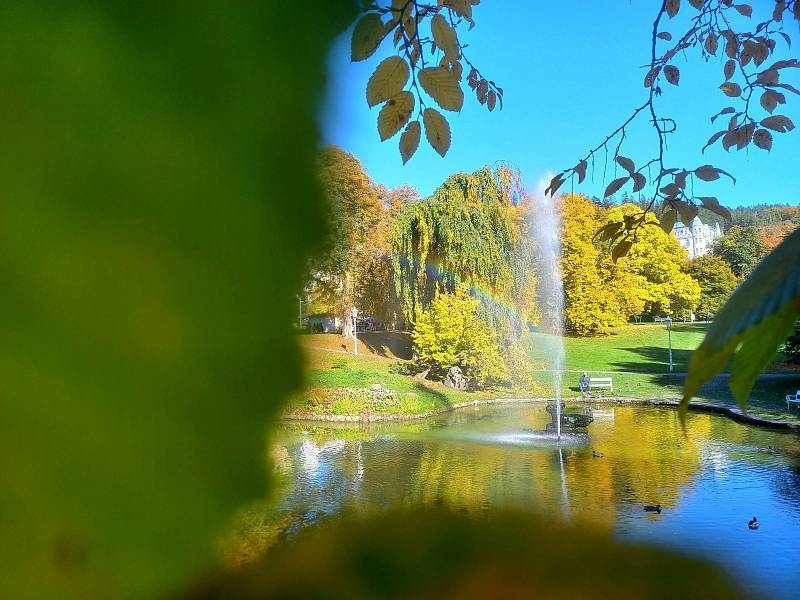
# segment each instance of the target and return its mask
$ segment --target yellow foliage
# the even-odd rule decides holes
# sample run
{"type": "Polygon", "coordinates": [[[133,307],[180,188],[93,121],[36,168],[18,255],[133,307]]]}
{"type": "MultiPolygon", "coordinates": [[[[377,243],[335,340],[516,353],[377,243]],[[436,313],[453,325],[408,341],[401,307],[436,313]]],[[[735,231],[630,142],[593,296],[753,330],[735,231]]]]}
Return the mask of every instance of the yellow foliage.
{"type": "Polygon", "coordinates": [[[440,371],[445,371],[455,365],[460,366],[468,377],[473,377],[480,383],[485,383],[488,379],[504,380],[508,378],[508,369],[500,353],[498,345],[478,316],[478,300],[469,294],[469,288],[465,283],[456,287],[455,294],[437,293],[428,310],[424,311],[416,323],[412,338],[421,362],[440,371]]]}

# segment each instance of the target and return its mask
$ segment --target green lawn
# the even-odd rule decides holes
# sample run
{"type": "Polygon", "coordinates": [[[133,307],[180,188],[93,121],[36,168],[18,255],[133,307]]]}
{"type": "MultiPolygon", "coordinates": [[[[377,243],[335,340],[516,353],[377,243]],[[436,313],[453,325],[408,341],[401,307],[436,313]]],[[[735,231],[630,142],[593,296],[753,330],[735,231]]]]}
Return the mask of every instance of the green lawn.
{"type": "Polygon", "coordinates": [[[513,394],[507,389],[489,389],[471,393],[454,390],[446,387],[439,382],[420,381],[408,376],[390,372],[390,365],[400,362],[372,355],[355,355],[318,348],[307,349],[309,367],[306,374],[307,391],[290,402],[286,412],[300,414],[312,414],[357,415],[366,412],[376,415],[418,414],[446,407],[456,403],[500,397],[509,397],[513,394]],[[393,403],[373,403],[356,391],[368,388],[373,384],[381,384],[397,394],[397,401],[393,403]]]}
{"type": "MultiPolygon", "coordinates": [[[[692,350],[701,343],[708,324],[673,324],[672,336],[674,371],[670,373],[668,367],[668,333],[665,326],[658,324],[639,324],[614,330],[611,335],[588,338],[565,337],[565,359],[562,389],[566,397],[578,397],[578,378],[581,371],[587,371],[591,375],[613,377],[614,395],[645,399],[681,399],[684,376],[692,350]]],[[[800,389],[800,372],[785,372],[781,374],[761,376],[757,381],[748,404],[748,411],[773,418],[798,417],[798,409],[787,411],[784,396],[800,389]]],[[[736,405],[727,385],[727,377],[723,375],[702,386],[697,399],[727,405],[736,405]]],[[[552,352],[553,336],[541,333],[533,333],[525,340],[533,357],[548,362],[552,352]]],[[[537,373],[537,380],[552,392],[553,375],[549,372],[537,373]]]]}
{"type": "MultiPolygon", "coordinates": [[[[288,412],[311,414],[360,414],[365,411],[371,414],[419,414],[458,403],[480,399],[513,396],[508,389],[491,389],[476,393],[454,391],[437,382],[420,381],[390,371],[390,366],[399,362],[379,353],[381,348],[364,348],[365,353],[355,356],[342,350],[339,336],[306,336],[307,376],[308,392],[298,397],[290,404],[288,412]],[[362,390],[378,382],[397,393],[397,401],[392,404],[376,404],[364,399],[364,393],[350,393],[346,390],[362,390]]],[[[641,324],[615,330],[611,335],[588,338],[568,338],[564,340],[566,357],[563,376],[562,391],[565,397],[578,397],[578,374],[584,370],[595,376],[611,376],[614,383],[614,395],[642,399],[679,399],[682,395],[683,379],[691,351],[702,341],[707,324],[674,324],[672,333],[674,373],[668,371],[667,331],[661,324],[641,324]]],[[[752,412],[773,418],[798,417],[798,409],[787,411],[784,396],[800,389],[800,371],[762,376],[756,383],[747,409],[752,412]]],[[[698,399],[731,406],[734,402],[727,385],[727,378],[723,374],[701,388],[698,399]]],[[[535,332],[525,340],[534,358],[547,361],[551,357],[553,337],[535,332]]],[[[553,373],[542,370],[535,375],[542,389],[527,395],[553,396],[553,373]]]]}
{"type": "MultiPolygon", "coordinates": [[[[635,324],[627,327],[614,329],[610,335],[591,337],[568,337],[564,338],[566,358],[564,368],[568,370],[622,371],[668,373],[668,330],[663,324],[635,324]]],[[[673,362],[675,372],[686,372],[690,353],[701,343],[708,325],[697,323],[692,324],[675,323],[672,329],[673,362]]],[[[534,358],[550,362],[553,340],[553,336],[538,332],[527,337],[526,342],[534,358]]]]}

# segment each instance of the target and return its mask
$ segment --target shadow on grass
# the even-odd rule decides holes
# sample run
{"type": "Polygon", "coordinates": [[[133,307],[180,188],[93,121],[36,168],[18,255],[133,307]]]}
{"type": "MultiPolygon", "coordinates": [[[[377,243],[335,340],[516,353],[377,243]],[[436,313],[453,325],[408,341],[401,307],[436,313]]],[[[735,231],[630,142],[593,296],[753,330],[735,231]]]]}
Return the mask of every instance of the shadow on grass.
{"type": "Polygon", "coordinates": [[[390,358],[397,358],[405,360],[409,360],[413,357],[411,340],[408,334],[397,332],[359,332],[358,335],[359,342],[365,346],[373,353],[380,356],[390,358]]]}
{"type": "Polygon", "coordinates": [[[432,395],[438,400],[442,402],[448,408],[452,406],[451,402],[447,395],[440,391],[427,386],[421,382],[417,381],[414,384],[414,386],[419,392],[432,395]]]}
{"type": "MultiPolygon", "coordinates": [[[[641,372],[651,372],[655,370],[669,372],[669,352],[667,348],[652,346],[642,346],[638,347],[620,348],[622,350],[642,357],[643,361],[617,362],[610,363],[622,371],[641,372]]],[[[673,363],[673,367],[675,371],[687,371],[689,360],[693,351],[686,349],[672,349],[673,363]]]]}

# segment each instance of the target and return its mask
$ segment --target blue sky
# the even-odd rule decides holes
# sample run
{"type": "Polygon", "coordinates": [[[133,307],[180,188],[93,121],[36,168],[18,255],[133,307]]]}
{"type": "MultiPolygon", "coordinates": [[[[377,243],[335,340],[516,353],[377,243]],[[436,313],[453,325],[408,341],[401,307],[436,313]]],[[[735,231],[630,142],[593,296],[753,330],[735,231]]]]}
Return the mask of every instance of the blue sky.
{"type": "MultiPolygon", "coordinates": [[[[469,59],[489,78],[505,89],[505,109],[490,113],[478,103],[464,82],[466,97],[461,113],[445,112],[452,129],[452,146],[444,159],[434,152],[423,138],[416,154],[404,167],[398,151],[399,134],[381,144],[375,127],[379,106],[369,110],[365,98],[366,81],[379,62],[392,52],[391,40],[386,40],[374,57],[359,63],[349,62],[349,30],[331,48],[329,90],[320,116],[324,143],[335,143],[357,156],[373,180],[391,187],[411,184],[425,197],[450,174],[504,161],[520,168],[527,184],[533,186],[544,174],[571,167],[646,100],[643,65],[649,61],[650,31],[658,3],[654,1],[596,0],[578,3],[485,0],[475,8],[476,28],[459,33],[469,59]]],[[[787,103],[774,112],[788,115],[799,127],[791,133],[775,134],[771,154],[754,147],[727,153],[718,145],[699,153],[709,137],[728,122],[725,118],[712,125],[708,118],[732,102],[716,88],[723,82],[722,59],[713,58],[705,64],[694,48],[674,63],[681,69],[680,86],[662,85],[665,93],[656,102],[661,115],[676,118],[679,130],[669,138],[666,166],[693,167],[709,163],[731,172],[738,179],[735,186],[725,178],[696,189],[697,194],[717,196],[728,207],[762,202],[800,204],[800,96],[786,92],[787,103]]],[[[629,133],[621,153],[641,164],[655,153],[656,135],[645,121],[629,133]]],[[[584,184],[572,189],[590,195],[601,195],[608,182],[620,175],[611,163],[603,174],[602,155],[593,176],[590,171],[584,184]]],[[[662,19],[662,29],[677,37],[685,31],[692,8],[684,0],[680,14],[673,20],[662,19]]],[[[796,57],[800,43],[797,22],[786,22],[786,30],[792,37],[792,51],[781,41],[773,59],[796,57]]],[[[783,70],[781,80],[800,88],[800,69],[783,70]]],[[[756,17],[771,11],[773,0],[752,0],[756,17]]],[[[757,106],[759,118],[767,115],[757,106]]],[[[743,30],[745,18],[736,22],[743,30]]]]}

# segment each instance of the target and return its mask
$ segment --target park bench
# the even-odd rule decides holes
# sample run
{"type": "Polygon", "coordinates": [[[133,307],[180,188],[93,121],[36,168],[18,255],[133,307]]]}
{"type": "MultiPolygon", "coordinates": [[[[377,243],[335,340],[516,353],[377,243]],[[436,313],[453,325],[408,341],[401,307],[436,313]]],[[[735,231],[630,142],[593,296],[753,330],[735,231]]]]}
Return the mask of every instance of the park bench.
{"type": "Polygon", "coordinates": [[[611,377],[606,378],[590,377],[590,389],[593,391],[599,388],[604,393],[607,388],[611,394],[613,392],[613,382],[611,377]]]}
{"type": "Polygon", "coordinates": [[[792,403],[800,405],[800,390],[798,390],[796,394],[792,395],[791,394],[787,395],[786,396],[787,410],[790,409],[790,406],[792,403]]]}

